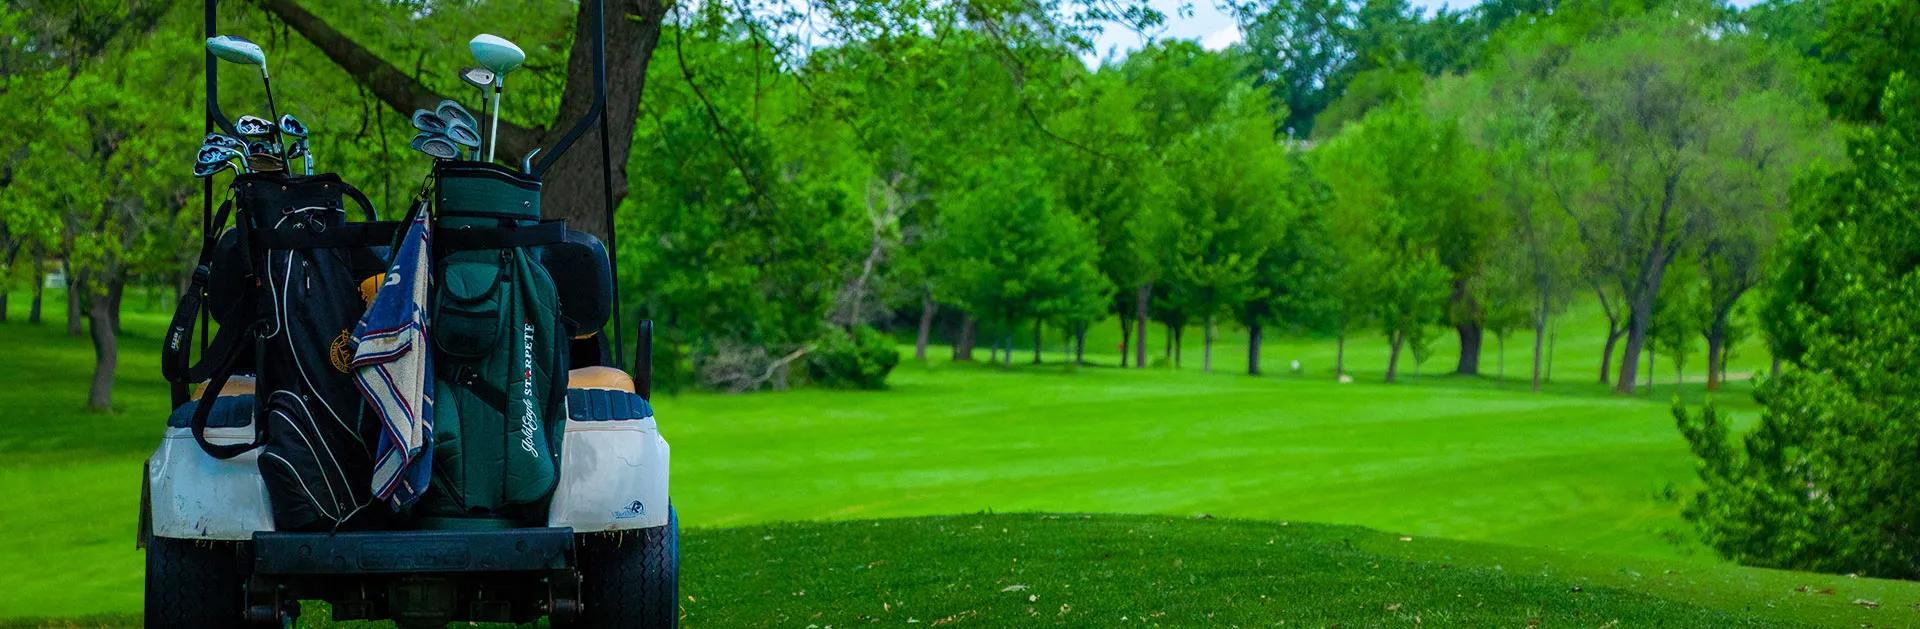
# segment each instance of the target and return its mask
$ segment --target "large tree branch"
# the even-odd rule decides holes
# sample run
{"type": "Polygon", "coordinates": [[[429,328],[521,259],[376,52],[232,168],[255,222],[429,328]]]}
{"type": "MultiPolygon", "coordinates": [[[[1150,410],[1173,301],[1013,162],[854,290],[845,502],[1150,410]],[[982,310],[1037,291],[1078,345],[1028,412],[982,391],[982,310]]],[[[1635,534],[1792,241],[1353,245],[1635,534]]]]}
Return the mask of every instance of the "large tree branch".
{"type": "MultiPolygon", "coordinates": [[[[331,60],[362,83],[378,99],[403,115],[409,114],[416,109],[433,110],[446,96],[436,92],[342,33],[292,0],[259,0],[260,5],[303,36],[331,60]]],[[[531,129],[503,120],[499,123],[498,143],[508,146],[532,146],[544,133],[544,129],[531,129]]]]}

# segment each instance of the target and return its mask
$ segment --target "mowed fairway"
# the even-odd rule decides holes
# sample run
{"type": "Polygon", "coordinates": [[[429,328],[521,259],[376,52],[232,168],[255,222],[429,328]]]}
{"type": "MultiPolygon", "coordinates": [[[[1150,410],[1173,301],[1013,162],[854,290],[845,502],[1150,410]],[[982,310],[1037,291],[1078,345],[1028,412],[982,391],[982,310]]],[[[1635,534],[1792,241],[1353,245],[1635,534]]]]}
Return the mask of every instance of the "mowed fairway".
{"type": "MultiPolygon", "coordinates": [[[[674,447],[674,495],[685,526],[696,530],[794,520],[854,520],[924,515],[1031,511],[1159,514],[1181,520],[1203,515],[1279,522],[1355,524],[1413,537],[1483,541],[1588,557],[1588,575],[1630,570],[1613,563],[1715,571],[1733,582],[1763,573],[1720,567],[1680,518],[1675,492],[1692,484],[1692,464],[1667,408],[1675,391],[1698,400],[1697,386],[1621,399],[1590,383],[1593,364],[1563,357],[1561,383],[1533,395],[1521,381],[1427,376],[1397,385],[1377,384],[1385,349],[1358,339],[1348,347],[1361,383],[1338,384],[1323,371],[1252,378],[1228,370],[1203,375],[1194,359],[1182,371],[1027,365],[1031,354],[1018,354],[1013,369],[947,362],[942,347],[931,364],[903,363],[886,392],[803,390],[740,396],[685,394],[656,398],[662,428],[674,447]]],[[[17,298],[14,321],[0,326],[0,368],[15,375],[0,383],[0,496],[0,567],[37,566],[0,571],[0,617],[131,613],[140,610],[141,554],[133,548],[140,464],[160,431],[167,402],[155,365],[162,315],[129,313],[115,415],[80,413],[91,361],[88,343],[63,336],[57,317],[41,327],[23,325],[17,298]]],[[[1270,343],[1269,368],[1282,372],[1289,348],[1330,354],[1330,341],[1270,343]]],[[[1772,577],[1759,585],[1769,604],[1783,596],[1800,579],[1772,577]]],[[[1751,402],[1742,383],[1722,395],[1751,420],[1751,402]]],[[[712,574],[689,579],[690,587],[733,591],[729,581],[712,574]]],[[[1882,598],[1919,598],[1902,585],[1872,582],[1882,598]]],[[[830,552],[831,540],[823,539],[801,553],[830,552]]],[[[747,565],[784,558],[729,558],[747,565]]],[[[1428,371],[1452,360],[1437,351],[1428,371]]]]}

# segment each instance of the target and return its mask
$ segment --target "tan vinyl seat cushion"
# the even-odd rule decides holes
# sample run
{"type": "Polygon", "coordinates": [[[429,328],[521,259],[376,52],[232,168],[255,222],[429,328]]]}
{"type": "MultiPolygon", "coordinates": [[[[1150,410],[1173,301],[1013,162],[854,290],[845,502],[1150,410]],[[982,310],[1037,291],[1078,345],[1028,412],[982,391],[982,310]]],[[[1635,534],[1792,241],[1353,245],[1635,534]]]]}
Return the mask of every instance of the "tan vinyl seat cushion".
{"type": "MultiPolygon", "coordinates": [[[[255,393],[255,381],[253,377],[239,376],[232,376],[219,391],[219,397],[224,397],[244,395],[251,395],[255,393]]],[[[189,400],[197,400],[201,398],[203,391],[208,383],[204,382],[194,385],[189,400]]]]}
{"type": "Polygon", "coordinates": [[[636,389],[633,379],[623,371],[613,368],[601,366],[574,369],[569,372],[569,389],[608,389],[634,393],[636,389]]]}

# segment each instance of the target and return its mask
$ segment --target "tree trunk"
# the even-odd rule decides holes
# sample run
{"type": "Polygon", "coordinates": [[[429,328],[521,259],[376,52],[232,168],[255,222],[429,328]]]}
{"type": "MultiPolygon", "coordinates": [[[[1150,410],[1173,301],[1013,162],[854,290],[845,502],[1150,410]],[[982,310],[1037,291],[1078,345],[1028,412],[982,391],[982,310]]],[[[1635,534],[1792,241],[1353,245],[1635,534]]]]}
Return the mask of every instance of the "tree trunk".
{"type": "Polygon", "coordinates": [[[67,336],[74,338],[82,337],[86,333],[83,324],[84,317],[81,306],[85,288],[85,281],[73,272],[69,264],[66,272],[67,280],[67,336]]]}
{"type": "Polygon", "coordinates": [[[1460,354],[1455,373],[1459,375],[1478,375],[1484,337],[1484,331],[1479,323],[1470,321],[1456,326],[1460,344],[1460,354]]]}
{"type": "Polygon", "coordinates": [[[1182,365],[1182,355],[1184,352],[1183,340],[1184,332],[1184,325],[1173,328],[1173,367],[1178,370],[1182,365]]]}
{"type": "Polygon", "coordinates": [[[104,293],[90,300],[87,315],[91,339],[95,350],[95,367],[86,409],[95,412],[110,412],[112,405],[112,393],[117,367],[117,339],[113,329],[123,289],[123,281],[116,278],[107,278],[104,293]]]}
{"type": "Polygon", "coordinates": [[[1390,360],[1386,370],[1385,383],[1394,383],[1401,350],[1403,337],[1400,332],[1396,331],[1390,334],[1390,360]]]}
{"type": "Polygon", "coordinates": [[[1781,358],[1776,355],[1771,358],[1770,377],[1776,378],[1780,375],[1782,364],[1781,358]]]}
{"type": "Polygon", "coordinates": [[[43,262],[36,258],[33,268],[33,281],[31,285],[31,299],[28,320],[28,324],[40,324],[42,320],[42,309],[45,275],[43,262]]]}
{"type": "Polygon", "coordinates": [[[1346,338],[1343,330],[1337,337],[1336,364],[1336,379],[1345,375],[1344,370],[1344,349],[1346,338]]]}
{"type": "Polygon", "coordinates": [[[977,323],[970,314],[963,315],[959,333],[953,347],[953,362],[974,361],[973,353],[977,323]]]}
{"type": "Polygon", "coordinates": [[[1723,320],[1717,320],[1709,324],[1708,331],[1706,335],[1708,350],[1707,354],[1708,372],[1705,390],[1712,392],[1720,390],[1723,373],[1723,362],[1722,351],[1725,338],[1725,325],[1723,320]]]}
{"type": "Polygon", "coordinates": [[[1533,350],[1532,391],[1536,393],[1541,391],[1543,368],[1543,347],[1546,335],[1545,330],[1544,319],[1536,318],[1534,327],[1535,339],[1533,350]]]}
{"type": "Polygon", "coordinates": [[[8,307],[8,298],[10,291],[10,282],[8,277],[4,276],[0,276],[0,323],[5,323],[8,319],[7,313],[8,307]]]}
{"type": "Polygon", "coordinates": [[[1255,376],[1260,375],[1260,356],[1262,341],[1263,327],[1261,323],[1255,322],[1249,326],[1249,340],[1248,373],[1255,376]]]}
{"type": "Polygon", "coordinates": [[[1610,321],[1600,369],[1599,383],[1608,385],[1611,375],[1611,362],[1618,342],[1623,336],[1622,331],[1610,321]]]}
{"type": "MultiPolygon", "coordinates": [[[[627,168],[639,105],[667,6],[659,0],[616,0],[609,3],[605,24],[607,95],[605,119],[609,133],[612,183],[616,203],[627,194],[627,168]]],[[[391,109],[404,115],[418,108],[430,109],[447,96],[434,92],[408,72],[383,59],[306,10],[295,0],[263,0],[260,5],[302,36],[391,109]]],[[[590,132],[556,162],[544,178],[543,203],[553,214],[547,218],[566,218],[571,228],[592,233],[613,248],[613,241],[608,238],[598,134],[590,132]]],[[[589,22],[593,16],[576,10],[573,30],[583,36],[574,38],[567,60],[565,82],[556,111],[556,124],[532,128],[504,119],[499,124],[500,160],[513,164],[536,145],[549,148],[590,109],[593,99],[593,68],[589,22]]]]}
{"type": "Polygon", "coordinates": [[[1647,356],[1647,365],[1646,386],[1650,395],[1652,394],[1654,368],[1656,349],[1652,343],[1648,343],[1645,349],[1647,356]]]}
{"type": "Polygon", "coordinates": [[[1085,339],[1089,323],[1080,323],[1076,330],[1074,363],[1077,365],[1084,365],[1085,339]]]}
{"type": "Polygon", "coordinates": [[[1172,364],[1174,358],[1175,346],[1177,338],[1176,330],[1172,323],[1165,323],[1165,343],[1164,358],[1172,364]]]}
{"type": "MultiPolygon", "coordinates": [[[[1123,314],[1118,317],[1122,338],[1118,348],[1120,353],[1119,362],[1119,367],[1124,369],[1129,366],[1132,345],[1132,320],[1123,314]]],[[[1084,332],[1081,339],[1084,344],[1084,332]]]]}
{"type": "Polygon", "coordinates": [[[927,361],[926,351],[929,343],[931,328],[937,312],[937,305],[932,299],[930,295],[925,295],[922,300],[923,312],[920,321],[916,343],[915,359],[922,362],[927,361]]]}
{"type": "Polygon", "coordinates": [[[1003,338],[1002,356],[1004,361],[1003,365],[1008,368],[1011,368],[1012,345],[1014,338],[1013,332],[1010,326],[1003,338]]]}
{"type": "Polygon", "coordinates": [[[1207,317],[1204,322],[1203,333],[1203,373],[1211,373],[1211,350],[1214,338],[1214,325],[1212,317],[1207,317]]]}
{"type": "Polygon", "coordinates": [[[1147,336],[1151,290],[1152,283],[1148,282],[1139,286],[1136,292],[1136,308],[1135,323],[1137,330],[1135,345],[1135,368],[1147,368],[1146,354],[1147,336]]]}
{"type": "Polygon", "coordinates": [[[1034,325],[1033,364],[1037,365],[1042,364],[1042,353],[1043,337],[1042,332],[1043,324],[1040,320],[1036,319],[1034,325]]]}

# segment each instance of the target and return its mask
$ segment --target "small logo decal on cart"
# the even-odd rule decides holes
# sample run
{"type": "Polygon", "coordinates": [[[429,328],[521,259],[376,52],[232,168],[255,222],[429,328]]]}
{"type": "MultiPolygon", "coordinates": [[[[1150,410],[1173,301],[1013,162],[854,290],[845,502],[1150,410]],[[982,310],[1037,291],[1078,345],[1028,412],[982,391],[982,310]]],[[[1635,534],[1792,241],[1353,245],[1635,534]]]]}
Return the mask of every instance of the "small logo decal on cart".
{"type": "Polygon", "coordinates": [[[645,515],[645,509],[644,505],[641,501],[635,500],[623,508],[613,512],[613,517],[620,520],[636,518],[645,515]]]}

